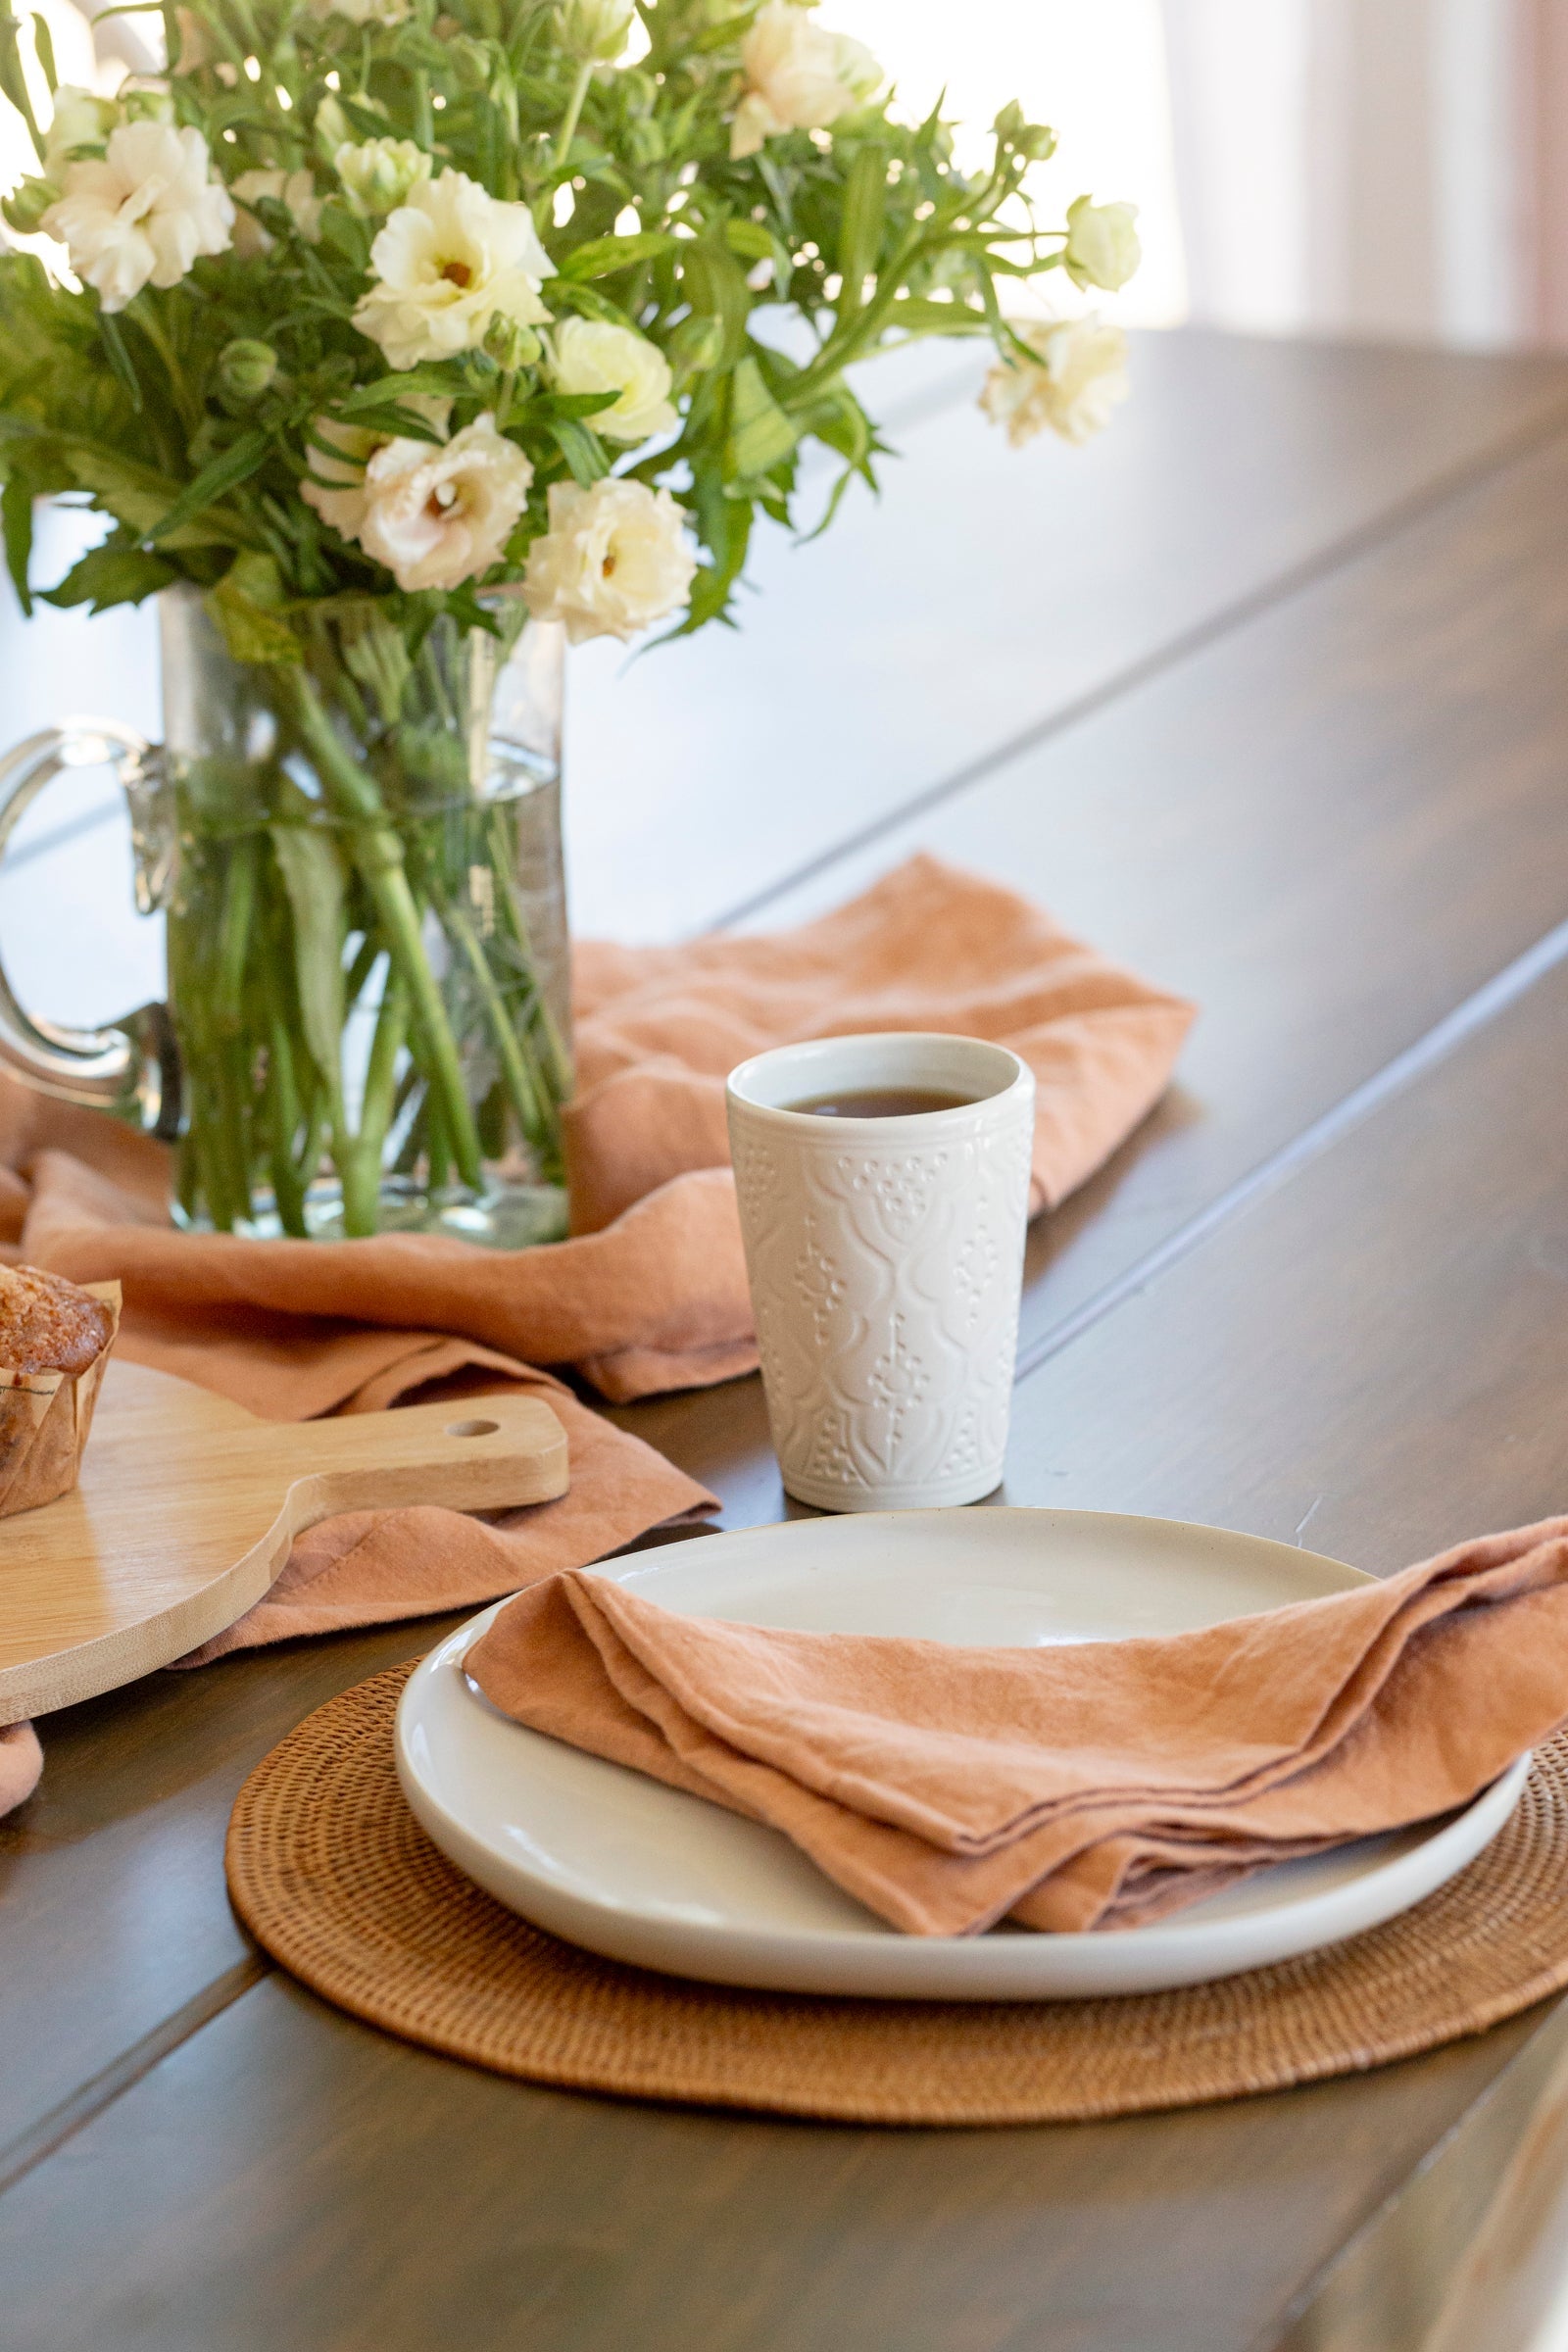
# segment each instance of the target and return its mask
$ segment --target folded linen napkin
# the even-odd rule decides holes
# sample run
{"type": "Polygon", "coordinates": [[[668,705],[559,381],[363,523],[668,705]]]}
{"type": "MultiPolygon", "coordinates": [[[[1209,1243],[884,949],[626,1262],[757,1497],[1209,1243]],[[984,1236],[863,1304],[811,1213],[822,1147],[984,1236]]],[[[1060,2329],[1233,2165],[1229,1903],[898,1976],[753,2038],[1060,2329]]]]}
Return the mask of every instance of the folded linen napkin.
{"type": "Polygon", "coordinates": [[[602,1577],[569,1572],[518,1595],[467,1654],[466,1670],[489,1699],[518,1722],[780,1829],[850,1893],[904,1931],[921,1935],[976,1934],[1004,1917],[1054,1932],[1126,1927],[1160,1917],[1263,1865],[1428,1818],[1464,1803],[1568,1716],[1568,1516],[1470,1543],[1376,1584],[1182,1635],[1040,1648],[967,1648],[923,1641],[785,1632],[677,1616],[602,1577]]]}
{"type": "Polygon", "coordinates": [[[1194,1008],[1078,946],[1022,898],[920,857],[837,912],[790,933],[715,937],[666,950],[581,946],[575,968],[579,1095],[567,1119],[575,1239],[501,1257],[446,1238],[393,1236],[333,1246],[175,1233],[168,1223],[166,1155],[105,1119],[0,1087],[0,1241],[79,1282],[119,1278],[126,1295],[121,1351],[207,1380],[249,1402],[263,1386],[284,1413],[325,1411],[444,1336],[534,1364],[573,1364],[614,1400],[721,1380],[756,1368],[756,1345],[724,1130],[723,1078],[736,1061],[774,1043],[875,1028],[947,1030],[1004,1041],[1030,1062],[1040,1083],[1033,1205],[1052,1205],[1092,1173],[1149,1110],[1164,1088],[1194,1008]]]}
{"type": "Polygon", "coordinates": [[[206,1385],[272,1419],[382,1408],[436,1382],[516,1379],[544,1392],[568,1428],[571,1493],[492,1525],[439,1510],[347,1514],[306,1533],[269,1597],[185,1664],[285,1638],[476,1605],[537,1578],[601,1558],[656,1526],[717,1507],[707,1492],[531,1366],[571,1363],[615,1400],[722,1380],[754,1369],[758,1357],[724,1129],[723,1077],[736,1061],[776,1042],[869,1028],[943,1029],[1009,1042],[1040,1079],[1034,1206],[1059,1200],[1117,1146],[1162,1092],[1194,1008],[1084,950],[1021,898],[920,857],[832,915],[782,935],[712,938],[672,950],[580,946],[574,975],[580,1094],[568,1119],[575,1239],[506,1255],[442,1239],[399,1235],[336,1245],[182,1234],[170,1226],[168,1153],[110,1118],[47,1101],[0,1075],[0,1250],[87,1282],[120,1279],[126,1297],[118,1352],[206,1385]]]}

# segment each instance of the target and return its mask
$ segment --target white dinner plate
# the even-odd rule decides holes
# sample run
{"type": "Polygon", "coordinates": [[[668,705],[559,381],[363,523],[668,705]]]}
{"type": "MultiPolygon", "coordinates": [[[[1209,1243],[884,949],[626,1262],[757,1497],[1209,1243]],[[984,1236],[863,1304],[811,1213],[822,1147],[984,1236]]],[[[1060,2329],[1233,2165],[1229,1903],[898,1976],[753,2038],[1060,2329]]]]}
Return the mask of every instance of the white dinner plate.
{"type": "MultiPolygon", "coordinates": [[[[780,1834],[525,1729],[497,1712],[464,1677],[461,1660],[504,1601],[449,1636],[410,1678],[396,1720],[397,1769],[414,1813],[445,1854],[501,1901],[554,1934],[614,1959],[698,1979],[796,1991],[913,1998],[1036,1998],[1136,1992],[1205,1981],[1312,1950],[1390,1919],[1444,1884],[1494,1837],[1519,1798],[1528,1757],[1457,1815],[1269,1870],[1160,1924],[1104,1934],[1049,1935],[1004,1928],[969,1939],[901,1935],[838,1888],[780,1834]]],[[[1091,1513],[996,1508],[821,1518],[685,1542],[609,1564],[599,1572],[674,1611],[774,1627],[921,1637],[958,1643],[1022,1646],[1176,1632],[1344,1590],[1364,1580],[1355,1569],[1274,1542],[1184,1523],[1091,1513]]]]}

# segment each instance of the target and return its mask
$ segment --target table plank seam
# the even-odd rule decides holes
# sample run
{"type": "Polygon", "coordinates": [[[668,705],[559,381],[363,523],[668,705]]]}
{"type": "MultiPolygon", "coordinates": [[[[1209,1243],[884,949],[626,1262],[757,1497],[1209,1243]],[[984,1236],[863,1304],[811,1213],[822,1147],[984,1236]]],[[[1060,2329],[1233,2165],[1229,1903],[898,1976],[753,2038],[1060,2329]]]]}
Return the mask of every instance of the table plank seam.
{"type": "Polygon", "coordinates": [[[213,1979],[184,2004],[0,2151],[0,2195],[10,2189],[228,2007],[274,1970],[274,1964],[258,1950],[213,1979]]]}
{"type": "Polygon", "coordinates": [[[1468,996],[1425,1033],[1214,1199],[1073,1311],[1046,1330],[1017,1360],[1014,1385],[1022,1382],[1076,1339],[1199,1248],[1238,1214],[1281,1187],[1449,1055],[1568,957],[1568,922],[1566,918],[1468,996]]]}
{"type": "Polygon", "coordinates": [[[1263,617],[1539,452],[1568,431],[1568,407],[1557,405],[1471,457],[1455,463],[1382,511],[1176,634],[1099,683],[816,855],[702,926],[699,937],[748,921],[778,901],[996,774],[1015,760],[1033,752],[1263,617]]]}

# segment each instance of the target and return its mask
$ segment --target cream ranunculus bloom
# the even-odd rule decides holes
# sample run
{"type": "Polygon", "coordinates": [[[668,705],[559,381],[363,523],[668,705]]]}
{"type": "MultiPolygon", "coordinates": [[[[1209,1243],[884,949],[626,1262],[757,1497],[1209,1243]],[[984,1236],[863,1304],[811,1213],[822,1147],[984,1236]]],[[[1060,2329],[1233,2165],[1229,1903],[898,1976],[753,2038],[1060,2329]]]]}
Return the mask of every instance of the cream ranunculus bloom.
{"type": "Polygon", "coordinates": [[[1088,197],[1080,197],[1068,209],[1064,261],[1069,275],[1081,288],[1092,286],[1110,292],[1119,289],[1136,271],[1143,256],[1136,228],[1137,207],[1122,202],[1094,206],[1088,197]]]}
{"type": "Polygon", "coordinates": [[[333,165],[354,210],[366,217],[384,215],[407,203],[414,188],[431,177],[431,158],[413,141],[384,137],[338,146],[333,165]]]}
{"type": "Polygon", "coordinates": [[[393,212],[373,242],[369,261],[376,280],[360,303],[353,322],[380,346],[393,368],[405,368],[479,346],[495,317],[529,325],[551,317],[540,297],[540,284],[554,270],[525,205],[496,200],[467,176],[451,170],[410,190],[408,202],[393,212]]]}
{"type": "Polygon", "coordinates": [[[668,363],[654,344],[634,330],[608,322],[573,317],[563,321],[551,339],[550,382],[557,391],[567,395],[619,391],[613,406],[597,412],[587,420],[596,432],[612,440],[632,443],[674,428],[679,418],[669,397],[673,379],[668,363]]]}
{"type": "Polygon", "coordinates": [[[585,488],[572,483],[553,483],[549,493],[549,530],[528,549],[523,595],[534,618],[563,621],[571,644],[608,634],[625,641],[686,601],[697,566],[682,511],[665,489],[656,492],[638,481],[610,477],[585,488]]]}
{"type": "Polygon", "coordinates": [[[365,473],[366,512],[358,536],[365,551],[386,565],[404,590],[450,589],[484,572],[499,560],[523,509],[534,468],[520,449],[498,433],[488,412],[440,447],[401,437],[386,443],[370,459],[365,473]]]}
{"type": "Polygon", "coordinates": [[[39,226],[68,245],[73,270],[99,292],[106,312],[119,312],[148,283],[167,289],[185,277],[198,256],[219,254],[229,247],[235,210],[227,191],[212,177],[208,145],[198,130],[139,122],[122,124],[111,133],[104,158],[79,161],[68,167],[63,195],[42,217],[39,226]]]}
{"type": "Polygon", "coordinates": [[[765,139],[791,129],[826,127],[873,93],[884,76],[875,59],[860,41],[817,27],[799,0],[770,0],[759,13],[741,47],[741,63],[748,86],[735,115],[731,135],[731,158],[738,159],[759,151],[765,139]]]}
{"type": "MultiPolygon", "coordinates": [[[[324,416],[314,418],[308,457],[311,471],[299,484],[304,501],[345,538],[359,541],[368,506],[365,472],[369,460],[394,437],[380,432],[324,416]]],[[[418,414],[438,434],[447,435],[452,400],[428,396],[411,396],[400,404],[418,414]]],[[[405,438],[405,447],[429,447],[405,438]]]]}
{"type": "Polygon", "coordinates": [[[1085,442],[1108,422],[1111,408],[1127,396],[1126,338],[1120,327],[1086,318],[1043,324],[1021,330],[1036,362],[1010,358],[990,370],[981,398],[982,409],[993,421],[1005,424],[1010,444],[1019,447],[1048,426],[1075,445],[1085,442]]]}
{"type": "MultiPolygon", "coordinates": [[[[303,239],[311,244],[320,242],[319,219],[323,200],[317,195],[311,171],[303,169],[290,173],[277,169],[248,171],[231,182],[230,192],[242,208],[265,196],[283,204],[292,216],[303,239]]],[[[246,259],[271,251],[273,239],[254,213],[240,208],[235,217],[232,240],[235,252],[246,259]]]]}

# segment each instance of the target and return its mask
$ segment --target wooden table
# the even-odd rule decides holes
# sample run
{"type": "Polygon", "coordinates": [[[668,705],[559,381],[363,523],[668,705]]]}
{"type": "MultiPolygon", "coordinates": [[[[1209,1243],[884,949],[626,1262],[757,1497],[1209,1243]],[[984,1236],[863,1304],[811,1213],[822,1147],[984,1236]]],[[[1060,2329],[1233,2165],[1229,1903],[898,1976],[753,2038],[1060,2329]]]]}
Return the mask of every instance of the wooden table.
{"type": "MultiPolygon", "coordinates": [[[[1109,1168],[1033,1237],[1007,1499],[1211,1519],[1387,1570],[1454,1539],[1568,1504],[1568,363],[1172,338],[1144,341],[1136,401],[1091,451],[1008,453],[968,413],[973,378],[947,359],[899,382],[908,458],[832,547],[765,559],[768,599],[743,637],[659,656],[601,696],[612,664],[585,662],[574,704],[579,919],[635,935],[803,917],[918,846],[998,873],[1204,1006],[1171,1096],[1109,1168]]],[[[41,1792],[0,1835],[0,2336],[28,2352],[420,2352],[439,2344],[560,2352],[1200,2352],[1409,2341],[1390,2313],[1363,2338],[1352,2318],[1389,2200],[1418,2199],[1438,2142],[1517,2109],[1565,2034],[1552,2010],[1374,2076],[1181,2115],[1063,2129],[891,2133],[612,2104],[498,2081],[382,2037],[323,2006],[249,1949],[224,1902],[220,1840],[248,1767],[310,1707],[430,1641],[423,1625],[270,1650],[51,1718],[41,1792]]],[[[732,1526],[783,1511],[755,1380],[616,1413],[719,1492],[732,1526]]]]}

